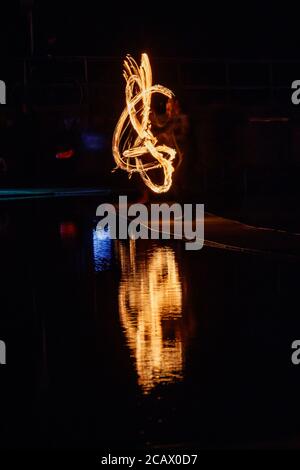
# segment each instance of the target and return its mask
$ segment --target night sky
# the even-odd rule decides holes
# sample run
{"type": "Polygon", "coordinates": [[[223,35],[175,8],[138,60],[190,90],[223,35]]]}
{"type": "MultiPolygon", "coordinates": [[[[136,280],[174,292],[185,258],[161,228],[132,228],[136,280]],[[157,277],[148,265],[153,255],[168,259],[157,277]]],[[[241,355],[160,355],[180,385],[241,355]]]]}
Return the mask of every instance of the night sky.
{"type": "MultiPolygon", "coordinates": [[[[298,18],[294,4],[289,7],[285,2],[284,7],[278,7],[269,2],[259,5],[252,2],[241,2],[232,6],[222,1],[222,6],[217,2],[199,2],[197,9],[194,2],[183,1],[180,10],[177,3],[168,2],[168,6],[160,6],[161,11],[151,10],[163,2],[143,2],[139,5],[135,2],[128,2],[129,6],[125,6],[125,1],[120,8],[117,2],[76,2],[49,0],[35,0],[33,4],[35,48],[35,55],[45,55],[50,50],[57,55],[91,55],[123,57],[126,52],[135,54],[145,50],[156,56],[211,58],[237,58],[241,59],[254,58],[276,58],[280,59],[295,58],[299,57],[299,31],[298,18]],[[56,37],[55,43],[49,47],[49,37],[56,37]]],[[[1,55],[23,56],[29,53],[28,29],[26,24],[25,1],[7,2],[6,12],[2,12],[1,33],[1,55]]]]}

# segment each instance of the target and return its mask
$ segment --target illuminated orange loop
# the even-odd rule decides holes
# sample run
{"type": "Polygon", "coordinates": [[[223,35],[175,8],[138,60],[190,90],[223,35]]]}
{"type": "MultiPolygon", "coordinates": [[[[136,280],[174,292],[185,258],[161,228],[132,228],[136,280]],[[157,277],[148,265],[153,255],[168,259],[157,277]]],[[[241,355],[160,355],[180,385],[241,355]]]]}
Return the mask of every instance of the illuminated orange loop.
{"type": "Polygon", "coordinates": [[[152,73],[150,63],[147,54],[142,54],[141,63],[140,68],[133,58],[128,56],[124,63],[124,77],[126,81],[125,96],[126,94],[126,106],[121,115],[115,129],[112,144],[112,151],[117,167],[126,171],[129,173],[129,177],[135,172],[139,173],[145,184],[153,191],[157,193],[167,192],[170,188],[172,184],[172,174],[174,170],[173,164],[176,154],[176,150],[165,145],[157,145],[157,139],[153,134],[151,130],[150,111],[151,113],[151,98],[154,93],[158,93],[170,98],[173,96],[172,91],[160,85],[152,85],[152,73]],[[150,172],[161,168],[163,171],[164,180],[162,184],[157,184],[152,181],[150,172]],[[151,155],[154,160],[143,163],[141,156],[146,154],[151,155]]]}

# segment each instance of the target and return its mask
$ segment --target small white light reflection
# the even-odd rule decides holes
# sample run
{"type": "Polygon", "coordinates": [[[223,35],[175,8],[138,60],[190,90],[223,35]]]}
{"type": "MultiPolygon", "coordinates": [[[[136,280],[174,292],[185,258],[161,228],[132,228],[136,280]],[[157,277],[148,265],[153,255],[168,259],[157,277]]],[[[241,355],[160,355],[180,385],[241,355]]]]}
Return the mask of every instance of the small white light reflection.
{"type": "Polygon", "coordinates": [[[97,226],[96,231],[95,229],[96,237],[97,239],[102,241],[104,240],[111,239],[110,232],[110,227],[108,226],[99,228],[101,227],[97,226]]]}
{"type": "Polygon", "coordinates": [[[105,271],[111,268],[112,263],[113,247],[113,242],[110,236],[110,230],[108,226],[101,228],[93,229],[93,245],[94,265],[95,271],[98,272],[105,271]]]}

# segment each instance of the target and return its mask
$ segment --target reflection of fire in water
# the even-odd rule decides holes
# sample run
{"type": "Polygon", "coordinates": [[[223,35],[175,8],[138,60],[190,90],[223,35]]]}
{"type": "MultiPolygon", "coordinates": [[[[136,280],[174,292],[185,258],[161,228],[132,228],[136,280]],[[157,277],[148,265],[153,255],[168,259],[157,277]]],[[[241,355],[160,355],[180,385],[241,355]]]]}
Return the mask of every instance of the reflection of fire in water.
{"type": "Polygon", "coordinates": [[[169,383],[182,378],[183,362],[183,342],[181,325],[182,305],[182,287],[174,251],[168,247],[155,247],[152,252],[144,252],[136,254],[136,248],[135,241],[131,240],[130,246],[119,243],[119,252],[122,275],[119,291],[119,308],[121,322],[127,337],[128,343],[135,360],[139,384],[146,394],[159,383],[169,383]]]}

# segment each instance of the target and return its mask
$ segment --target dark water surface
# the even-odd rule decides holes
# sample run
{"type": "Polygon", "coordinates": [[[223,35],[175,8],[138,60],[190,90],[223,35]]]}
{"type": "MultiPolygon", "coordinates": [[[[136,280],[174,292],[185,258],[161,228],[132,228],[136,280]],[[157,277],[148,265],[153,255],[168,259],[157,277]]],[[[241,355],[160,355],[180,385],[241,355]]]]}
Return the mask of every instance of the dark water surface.
{"type": "Polygon", "coordinates": [[[199,447],[239,446],[250,443],[281,442],[298,434],[300,383],[300,368],[291,364],[291,343],[300,337],[299,266],[296,262],[240,254],[207,248],[197,252],[186,252],[182,241],[113,241],[104,233],[96,232],[95,211],[102,200],[88,198],[5,202],[0,205],[0,252],[1,268],[0,339],[5,340],[7,348],[7,365],[0,366],[1,400],[0,447],[94,447],[135,446],[195,443],[199,447]]]}

